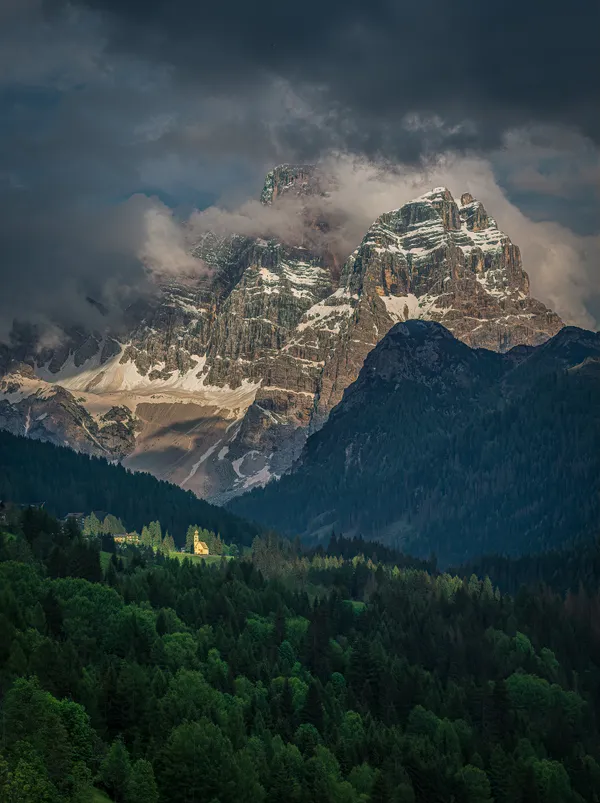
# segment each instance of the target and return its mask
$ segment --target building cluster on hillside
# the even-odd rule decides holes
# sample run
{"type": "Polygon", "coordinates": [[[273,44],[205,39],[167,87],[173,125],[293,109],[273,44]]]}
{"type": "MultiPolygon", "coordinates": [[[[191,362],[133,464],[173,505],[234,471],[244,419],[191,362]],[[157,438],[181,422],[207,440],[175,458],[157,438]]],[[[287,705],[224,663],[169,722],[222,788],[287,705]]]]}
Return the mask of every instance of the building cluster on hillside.
{"type": "Polygon", "coordinates": [[[140,536],[136,533],[124,533],[113,535],[113,540],[118,544],[124,544],[139,545],[141,542],[140,536]]]}

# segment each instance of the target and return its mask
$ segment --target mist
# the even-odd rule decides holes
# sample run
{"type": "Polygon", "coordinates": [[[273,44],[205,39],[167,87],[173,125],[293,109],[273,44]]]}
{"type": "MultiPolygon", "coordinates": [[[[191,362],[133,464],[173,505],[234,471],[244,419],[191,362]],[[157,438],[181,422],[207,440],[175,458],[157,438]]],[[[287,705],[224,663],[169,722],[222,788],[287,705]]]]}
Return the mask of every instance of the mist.
{"type": "Polygon", "coordinates": [[[285,195],[270,207],[251,199],[234,208],[215,206],[192,213],[187,222],[188,238],[192,240],[211,230],[223,237],[235,234],[276,239],[333,254],[336,260],[344,261],[360,243],[371,224],[382,214],[398,207],[437,186],[446,186],[458,201],[462,193],[469,192],[484,205],[499,226],[521,250],[524,267],[530,277],[532,294],[552,308],[568,323],[590,328],[599,326],[593,303],[597,301],[598,269],[600,262],[600,236],[578,234],[556,222],[531,220],[510,200],[496,179],[491,162],[479,157],[461,157],[451,154],[443,155],[419,167],[365,159],[345,154],[331,154],[318,165],[327,180],[327,197],[311,196],[300,198],[285,195]],[[314,226],[315,218],[332,222],[325,231],[314,226]]]}
{"type": "MultiPolygon", "coordinates": [[[[8,289],[0,300],[0,340],[8,341],[14,318],[35,324],[40,339],[59,338],[62,330],[74,326],[92,330],[121,330],[126,309],[138,299],[155,296],[164,282],[177,281],[193,283],[210,277],[211,267],[190,254],[194,246],[207,231],[222,237],[237,235],[272,239],[303,247],[324,255],[337,273],[377,217],[438,186],[447,186],[457,200],[466,191],[482,202],[504,232],[521,248],[524,267],[530,277],[532,294],[556,311],[566,322],[590,328],[598,327],[598,266],[600,262],[600,236],[579,234],[555,221],[534,221],[513,203],[498,182],[490,159],[444,154],[417,165],[370,159],[336,151],[322,158],[317,165],[326,194],[300,197],[285,193],[269,206],[259,202],[260,184],[253,188],[253,196],[237,204],[218,203],[203,209],[194,209],[182,219],[159,198],[138,192],[120,203],[69,210],[59,208],[29,219],[27,225],[38,237],[20,239],[21,269],[12,274],[8,289]],[[50,230],[56,250],[43,252],[49,269],[39,271],[40,245],[50,230]],[[86,300],[89,296],[105,308],[105,315],[86,300]],[[32,287],[31,274],[37,277],[32,287]]],[[[11,231],[11,247],[15,248],[15,230],[11,231]]]]}

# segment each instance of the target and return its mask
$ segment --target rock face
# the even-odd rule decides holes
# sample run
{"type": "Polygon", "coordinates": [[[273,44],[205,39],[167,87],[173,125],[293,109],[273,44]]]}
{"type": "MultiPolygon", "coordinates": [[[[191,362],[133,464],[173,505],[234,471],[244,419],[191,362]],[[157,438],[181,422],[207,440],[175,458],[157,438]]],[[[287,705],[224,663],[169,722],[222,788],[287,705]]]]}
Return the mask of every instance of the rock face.
{"type": "Polygon", "coordinates": [[[331,182],[319,169],[316,165],[289,165],[285,164],[276,167],[267,174],[261,195],[261,202],[265,204],[271,204],[286,194],[302,197],[325,194],[331,182]]]}
{"type": "MultiPolygon", "coordinates": [[[[127,464],[181,484],[203,496],[222,501],[284,472],[299,454],[309,432],[318,429],[358,375],[366,356],[395,323],[413,318],[438,321],[466,344],[503,352],[518,344],[538,345],[561,329],[561,319],[529,295],[529,280],[522,267],[519,249],[503,234],[481,204],[465,194],[458,205],[447,189],[439,188],[377,219],[339,271],[326,243],[335,221],[324,219],[317,200],[327,195],[332,183],[316,167],[283,165],[268,173],[261,196],[262,203],[273,206],[294,198],[308,234],[301,243],[286,243],[257,237],[204,235],[192,252],[212,269],[209,277],[194,284],[170,282],[151,303],[131,312],[132,323],[126,337],[71,332],[61,348],[36,354],[22,350],[16,356],[31,366],[38,381],[27,386],[47,400],[48,386],[59,385],[82,400],[77,403],[101,431],[109,425],[103,418],[114,406],[129,409],[131,438],[104,444],[94,430],[94,437],[118,459],[127,454],[127,464]]],[[[22,422],[24,409],[7,392],[0,425],[15,430],[15,415],[22,422]]],[[[73,434],[84,418],[75,410],[61,440],[79,449],[83,438],[93,452],[93,439],[73,434]]],[[[2,352],[5,366],[12,355],[2,352]]]]}
{"type": "Polygon", "coordinates": [[[102,456],[111,459],[122,459],[135,448],[135,439],[141,424],[126,406],[112,406],[96,417],[92,416],[81,402],[70,392],[60,385],[42,384],[34,378],[29,367],[15,366],[12,372],[0,380],[0,427],[16,435],[25,435],[33,439],[48,441],[58,445],[67,445],[83,453],[102,456]]]}

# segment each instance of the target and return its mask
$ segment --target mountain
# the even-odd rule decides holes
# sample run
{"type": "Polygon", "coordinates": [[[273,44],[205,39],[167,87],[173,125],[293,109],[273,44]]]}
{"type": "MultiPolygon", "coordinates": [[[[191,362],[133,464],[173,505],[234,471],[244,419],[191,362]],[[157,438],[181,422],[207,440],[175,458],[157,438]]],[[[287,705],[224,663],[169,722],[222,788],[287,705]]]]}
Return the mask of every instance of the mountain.
{"type": "Polygon", "coordinates": [[[467,346],[437,322],[411,321],[393,327],[367,358],[356,382],[350,386],[322,429],[311,436],[291,471],[278,481],[231,502],[231,510],[291,534],[312,538],[328,536],[332,530],[347,535],[364,535],[421,556],[435,551],[442,562],[458,562],[492,552],[517,554],[560,546],[574,539],[598,534],[600,513],[600,334],[567,326],[541,347],[518,348],[502,353],[467,346]]]}
{"type": "Polygon", "coordinates": [[[202,496],[221,502],[284,473],[301,452],[308,434],[320,428],[348,386],[356,379],[367,355],[396,322],[415,318],[440,322],[465,344],[506,352],[517,344],[538,346],[563,327],[559,317],[529,295],[529,282],[518,250],[480,203],[465,193],[458,204],[446,188],[438,188],[380,217],[370,227],[357,249],[344,261],[339,255],[340,216],[330,201],[336,184],[316,167],[283,165],[268,173],[261,196],[262,204],[302,222],[286,243],[265,232],[265,237],[202,235],[191,252],[211,269],[208,275],[193,282],[165,282],[156,296],[129,309],[127,330],[118,334],[69,330],[58,348],[38,349],[33,336],[22,332],[17,345],[2,350],[3,377],[0,381],[0,428],[110,458],[176,483],[202,496]]]}
{"type": "Polygon", "coordinates": [[[160,520],[165,531],[169,530],[178,546],[184,546],[187,527],[191,524],[195,524],[219,534],[226,542],[249,546],[255,537],[261,533],[261,528],[203,500],[199,499],[190,492],[141,472],[132,473],[119,465],[112,465],[104,459],[91,457],[69,449],[0,431],[0,500],[23,505],[41,505],[51,514],[63,517],[74,511],[106,511],[118,517],[129,530],[140,530],[151,521],[160,520]]]}

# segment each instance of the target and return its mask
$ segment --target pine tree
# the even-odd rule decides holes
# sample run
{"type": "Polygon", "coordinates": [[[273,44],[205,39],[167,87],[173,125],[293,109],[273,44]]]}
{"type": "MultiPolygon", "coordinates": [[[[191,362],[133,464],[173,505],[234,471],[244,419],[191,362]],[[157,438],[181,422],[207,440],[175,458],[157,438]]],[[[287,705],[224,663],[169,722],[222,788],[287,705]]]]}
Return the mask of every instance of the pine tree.
{"type": "Polygon", "coordinates": [[[144,525],[142,529],[141,538],[141,543],[147,547],[151,547],[153,543],[152,539],[152,535],[149,528],[144,525]]]}
{"type": "Polygon", "coordinates": [[[125,527],[121,521],[112,514],[108,514],[105,518],[102,527],[102,532],[106,534],[117,535],[125,532],[125,527]]]}
{"type": "Polygon", "coordinates": [[[79,538],[81,534],[77,520],[73,516],[69,516],[67,520],[63,526],[63,532],[67,541],[73,541],[79,538]]]}
{"type": "Polygon", "coordinates": [[[492,717],[493,725],[492,727],[493,735],[501,741],[505,740],[509,731],[510,717],[510,704],[508,692],[505,681],[501,679],[494,683],[492,695],[492,717]]]}
{"type": "Polygon", "coordinates": [[[520,803],[542,803],[541,800],[534,772],[533,767],[530,765],[525,768],[523,780],[520,786],[520,803]]]}
{"type": "Polygon", "coordinates": [[[509,803],[514,799],[512,791],[512,784],[511,780],[513,767],[509,757],[501,746],[496,746],[491,754],[488,775],[490,779],[493,796],[496,803],[509,803]]]}
{"type": "Polygon", "coordinates": [[[323,706],[321,700],[321,694],[317,683],[313,681],[309,687],[304,707],[302,711],[302,722],[313,725],[318,731],[322,732],[323,724],[323,706]]]}
{"type": "Polygon", "coordinates": [[[110,560],[107,567],[105,574],[105,580],[108,585],[114,588],[118,587],[118,575],[116,570],[115,565],[112,560],[110,560]]]}
{"type": "Polygon", "coordinates": [[[196,525],[189,525],[186,533],[185,548],[186,552],[192,553],[193,551],[194,536],[195,532],[199,527],[196,525]]]}
{"type": "Polygon", "coordinates": [[[151,762],[139,758],[132,767],[130,776],[127,783],[125,799],[126,803],[158,803],[158,791],[151,762]]]}
{"type": "Polygon", "coordinates": [[[162,534],[160,522],[157,520],[150,523],[148,527],[150,533],[151,539],[151,545],[156,549],[160,548],[162,541],[162,534]]]}
{"type": "Polygon", "coordinates": [[[94,512],[89,515],[84,520],[83,534],[89,537],[97,537],[101,532],[101,524],[99,520],[96,516],[94,512]]]}
{"type": "Polygon", "coordinates": [[[120,736],[113,743],[100,768],[100,778],[102,783],[117,803],[121,803],[124,800],[131,772],[131,766],[128,752],[120,736]]]}
{"type": "Polygon", "coordinates": [[[280,700],[280,716],[279,729],[285,741],[290,741],[292,737],[295,727],[295,714],[293,702],[293,696],[291,686],[288,678],[286,678],[284,684],[280,700]]]}
{"type": "Polygon", "coordinates": [[[370,798],[370,803],[388,803],[391,799],[391,793],[390,786],[382,772],[379,772],[373,785],[370,798]]]}

